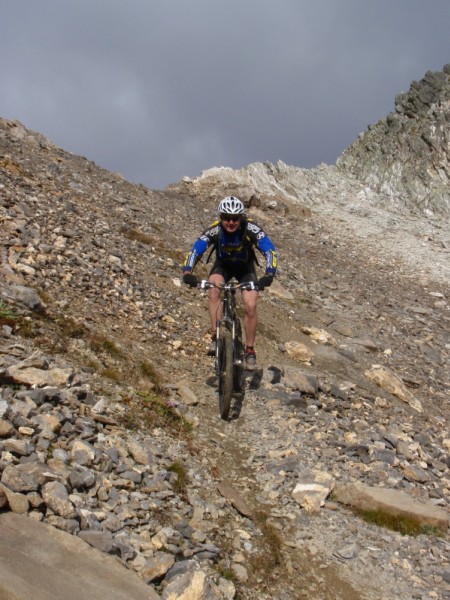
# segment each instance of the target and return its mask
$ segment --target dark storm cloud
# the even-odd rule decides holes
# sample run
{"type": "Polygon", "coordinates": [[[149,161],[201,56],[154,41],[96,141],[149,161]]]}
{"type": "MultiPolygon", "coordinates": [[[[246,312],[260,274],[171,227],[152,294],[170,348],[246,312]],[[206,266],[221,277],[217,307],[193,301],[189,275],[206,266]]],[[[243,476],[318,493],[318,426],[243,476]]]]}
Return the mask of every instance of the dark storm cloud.
{"type": "Polygon", "coordinates": [[[81,154],[107,168],[123,173],[128,179],[156,188],[178,181],[183,175],[196,176],[203,170],[220,164],[237,168],[256,161],[283,162],[308,168],[322,162],[332,163],[363,129],[393,110],[395,95],[408,89],[413,79],[421,79],[427,70],[439,70],[450,60],[449,41],[450,10],[448,0],[376,0],[281,0],[277,3],[261,0],[130,0],[126,3],[113,0],[39,0],[0,0],[0,61],[2,88],[0,111],[2,117],[21,120],[25,126],[39,131],[67,150],[81,154]]]}

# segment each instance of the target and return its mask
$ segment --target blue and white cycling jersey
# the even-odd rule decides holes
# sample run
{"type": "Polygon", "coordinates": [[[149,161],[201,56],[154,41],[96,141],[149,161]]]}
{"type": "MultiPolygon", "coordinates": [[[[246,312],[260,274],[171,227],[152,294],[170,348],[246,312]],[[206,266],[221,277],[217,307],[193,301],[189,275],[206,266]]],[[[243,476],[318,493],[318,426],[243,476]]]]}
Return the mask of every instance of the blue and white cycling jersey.
{"type": "Polygon", "coordinates": [[[270,238],[256,222],[249,218],[242,220],[240,227],[232,234],[228,233],[223,229],[219,220],[215,221],[209,228],[205,230],[195,242],[185,258],[183,266],[183,273],[192,271],[207,249],[214,244],[216,253],[216,259],[225,265],[241,265],[253,263],[255,259],[255,247],[265,256],[265,274],[275,275],[277,267],[277,256],[275,247],[270,238]]]}

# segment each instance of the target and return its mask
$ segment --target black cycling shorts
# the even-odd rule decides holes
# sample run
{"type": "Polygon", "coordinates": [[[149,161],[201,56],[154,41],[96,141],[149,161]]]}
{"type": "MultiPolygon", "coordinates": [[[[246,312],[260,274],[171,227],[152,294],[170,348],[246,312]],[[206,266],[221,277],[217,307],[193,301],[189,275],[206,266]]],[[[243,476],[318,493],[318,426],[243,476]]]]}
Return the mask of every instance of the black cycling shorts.
{"type": "Polygon", "coordinates": [[[213,265],[209,274],[210,275],[215,274],[219,274],[223,276],[226,282],[228,282],[234,277],[239,283],[248,282],[257,282],[258,280],[256,272],[256,267],[254,262],[242,264],[225,263],[219,260],[216,260],[213,265]]]}

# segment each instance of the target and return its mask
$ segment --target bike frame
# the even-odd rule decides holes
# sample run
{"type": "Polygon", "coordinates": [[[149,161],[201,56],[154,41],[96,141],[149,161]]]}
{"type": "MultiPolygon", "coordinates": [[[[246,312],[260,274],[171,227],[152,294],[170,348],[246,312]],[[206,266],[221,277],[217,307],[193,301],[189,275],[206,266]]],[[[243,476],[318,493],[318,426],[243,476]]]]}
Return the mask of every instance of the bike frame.
{"type": "Polygon", "coordinates": [[[215,368],[215,372],[218,379],[219,409],[221,418],[228,419],[233,394],[242,394],[243,388],[243,356],[244,352],[242,338],[241,324],[236,312],[236,290],[259,290],[255,282],[235,283],[218,283],[202,280],[198,286],[202,289],[208,289],[215,288],[220,290],[221,294],[222,311],[221,318],[216,320],[215,368]]]}
{"type": "MultiPolygon", "coordinates": [[[[206,280],[201,280],[199,284],[200,289],[205,289],[215,288],[221,290],[222,312],[222,317],[216,321],[216,340],[215,363],[215,368],[216,374],[219,374],[219,352],[218,341],[220,338],[220,330],[223,325],[230,331],[232,338],[234,351],[236,348],[236,342],[238,323],[238,319],[236,313],[236,291],[250,290],[257,291],[258,289],[257,284],[253,282],[235,283],[236,282],[221,283],[217,283],[206,280]]],[[[236,356],[236,351],[233,354],[233,364],[236,365],[242,363],[242,357],[236,356]]]]}

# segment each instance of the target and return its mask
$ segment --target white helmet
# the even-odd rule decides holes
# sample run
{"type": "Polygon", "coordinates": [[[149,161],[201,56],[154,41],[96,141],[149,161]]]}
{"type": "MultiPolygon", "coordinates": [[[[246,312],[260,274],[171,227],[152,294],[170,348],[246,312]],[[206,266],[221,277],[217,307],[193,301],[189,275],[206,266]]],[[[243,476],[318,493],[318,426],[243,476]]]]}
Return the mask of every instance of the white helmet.
{"type": "Polygon", "coordinates": [[[236,197],[232,196],[228,196],[223,199],[220,203],[218,209],[219,214],[229,214],[238,215],[244,213],[244,206],[241,200],[236,197]]]}

